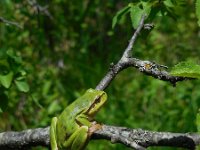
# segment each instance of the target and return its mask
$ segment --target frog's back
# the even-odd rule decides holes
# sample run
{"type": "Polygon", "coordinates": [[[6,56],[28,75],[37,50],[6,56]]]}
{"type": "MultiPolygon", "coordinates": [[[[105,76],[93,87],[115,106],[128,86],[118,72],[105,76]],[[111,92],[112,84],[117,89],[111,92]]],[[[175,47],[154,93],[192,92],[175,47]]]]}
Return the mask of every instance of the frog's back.
{"type": "Polygon", "coordinates": [[[67,107],[65,109],[58,118],[57,131],[58,135],[60,135],[61,136],[57,137],[59,142],[62,143],[68,138],[69,138],[74,131],[78,128],[79,128],[79,126],[76,122],[76,117],[84,111],[88,106],[88,105],[87,101],[84,101],[84,98],[83,100],[82,97],[76,100],[67,107]]]}

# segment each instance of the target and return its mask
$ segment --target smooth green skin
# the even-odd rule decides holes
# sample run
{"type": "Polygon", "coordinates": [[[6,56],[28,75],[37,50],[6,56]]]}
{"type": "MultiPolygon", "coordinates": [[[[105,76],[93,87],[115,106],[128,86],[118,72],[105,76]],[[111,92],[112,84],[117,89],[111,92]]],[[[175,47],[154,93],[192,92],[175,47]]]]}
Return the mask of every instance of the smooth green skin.
{"type": "Polygon", "coordinates": [[[52,120],[50,130],[50,135],[51,149],[54,150],[83,150],[89,141],[90,136],[89,132],[89,128],[92,126],[92,122],[91,122],[94,116],[99,110],[103,105],[107,99],[107,94],[103,91],[96,90],[92,89],[88,89],[83,96],[82,96],[77,99],[67,107],[64,110],[58,117],[54,117],[52,120]]]}

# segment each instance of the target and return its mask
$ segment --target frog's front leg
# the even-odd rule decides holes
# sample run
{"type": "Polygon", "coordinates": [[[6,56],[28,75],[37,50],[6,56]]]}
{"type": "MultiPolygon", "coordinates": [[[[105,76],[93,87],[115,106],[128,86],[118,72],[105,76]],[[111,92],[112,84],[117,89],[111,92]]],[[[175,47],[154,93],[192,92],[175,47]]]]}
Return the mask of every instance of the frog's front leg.
{"type": "Polygon", "coordinates": [[[86,126],[90,127],[91,125],[91,121],[90,123],[91,120],[87,115],[81,114],[77,116],[75,120],[77,124],[79,124],[81,126],[86,126]]]}
{"type": "Polygon", "coordinates": [[[102,125],[97,123],[96,121],[92,120],[92,118],[87,116],[88,115],[81,114],[80,115],[76,117],[76,123],[80,125],[81,127],[81,125],[88,126],[89,130],[88,131],[88,137],[89,139],[91,135],[96,131],[102,128],[102,125]]]}
{"type": "Polygon", "coordinates": [[[51,149],[54,150],[58,150],[57,141],[56,134],[57,134],[56,130],[57,122],[57,117],[54,117],[51,122],[50,131],[50,137],[51,149]]]}
{"type": "Polygon", "coordinates": [[[86,126],[82,126],[78,128],[67,140],[66,142],[65,140],[64,147],[71,149],[69,150],[83,150],[84,148],[87,144],[89,139],[88,132],[88,127],[86,126]]]}

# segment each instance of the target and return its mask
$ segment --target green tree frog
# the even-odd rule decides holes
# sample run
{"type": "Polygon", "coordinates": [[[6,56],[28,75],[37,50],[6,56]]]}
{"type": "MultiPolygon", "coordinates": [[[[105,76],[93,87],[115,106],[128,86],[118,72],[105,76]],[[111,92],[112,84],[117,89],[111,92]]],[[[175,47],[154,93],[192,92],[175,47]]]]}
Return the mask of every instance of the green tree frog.
{"type": "Polygon", "coordinates": [[[92,120],[94,116],[99,110],[103,105],[107,99],[107,94],[103,91],[96,90],[92,89],[89,89],[85,92],[86,93],[77,99],[67,107],[64,110],[58,117],[54,117],[52,120],[50,130],[50,135],[51,149],[54,150],[65,150],[63,149],[72,150],[80,150],[84,149],[88,142],[91,135],[94,131],[99,129],[101,126],[95,122],[92,121],[92,120]]]}

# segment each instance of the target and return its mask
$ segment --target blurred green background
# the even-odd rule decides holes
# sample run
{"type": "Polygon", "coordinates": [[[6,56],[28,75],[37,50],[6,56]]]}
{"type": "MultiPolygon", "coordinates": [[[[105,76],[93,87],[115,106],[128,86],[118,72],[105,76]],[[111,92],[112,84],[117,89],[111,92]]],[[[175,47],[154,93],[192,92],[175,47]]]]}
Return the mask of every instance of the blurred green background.
{"type": "MultiPolygon", "coordinates": [[[[0,74],[12,83],[7,87],[0,85],[0,132],[11,130],[16,131],[32,128],[45,127],[49,125],[52,117],[57,115],[70,103],[82,94],[86,89],[95,87],[108,71],[110,63],[118,61],[127,45],[133,31],[129,18],[122,18],[114,30],[111,27],[113,17],[117,11],[128,4],[129,0],[83,0],[85,1],[75,0],[71,1],[65,0],[37,0],[41,6],[49,5],[48,10],[52,16],[53,20],[41,13],[38,14],[37,10],[30,6],[27,1],[11,0],[0,1],[0,16],[12,21],[16,21],[23,26],[23,30],[0,22],[0,74]],[[12,77],[6,76],[12,71],[12,77]],[[29,91],[25,93],[22,91],[29,91]]],[[[196,132],[195,118],[200,104],[200,80],[179,82],[175,88],[170,84],[145,75],[133,68],[129,68],[120,73],[106,90],[110,99],[96,117],[96,120],[105,124],[158,131],[185,132],[196,132]]],[[[191,59],[199,61],[200,53],[200,31],[195,17],[194,0],[188,0],[188,4],[183,13],[176,21],[168,17],[159,17],[154,21],[155,27],[148,37],[138,39],[134,49],[134,56],[141,59],[154,61],[171,67],[179,62],[187,59],[191,59]]],[[[120,144],[111,144],[110,141],[91,141],[87,148],[89,150],[95,149],[100,150],[109,149],[122,150],[129,149],[120,144]]],[[[176,148],[153,147],[148,149],[169,149],[171,150],[176,148]]]]}

